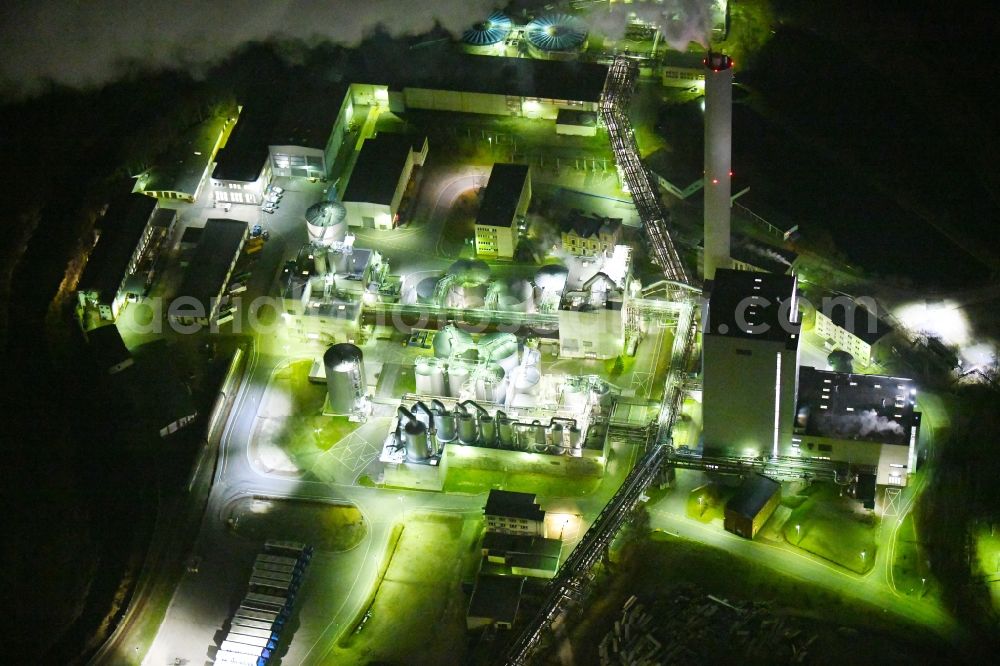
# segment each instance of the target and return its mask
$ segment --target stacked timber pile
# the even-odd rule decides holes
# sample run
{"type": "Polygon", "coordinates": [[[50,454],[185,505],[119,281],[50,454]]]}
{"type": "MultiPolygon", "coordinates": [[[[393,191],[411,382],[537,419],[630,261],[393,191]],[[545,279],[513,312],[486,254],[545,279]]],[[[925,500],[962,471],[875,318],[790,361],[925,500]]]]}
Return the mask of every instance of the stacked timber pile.
{"type": "Polygon", "coordinates": [[[753,663],[804,663],[808,661],[809,650],[818,636],[803,629],[798,619],[774,613],[769,602],[731,601],[703,593],[690,586],[678,586],[668,597],[644,602],[634,595],[624,603],[620,616],[598,646],[601,666],[652,666],[656,664],[701,664],[710,661],[726,661],[741,660],[753,663]]]}

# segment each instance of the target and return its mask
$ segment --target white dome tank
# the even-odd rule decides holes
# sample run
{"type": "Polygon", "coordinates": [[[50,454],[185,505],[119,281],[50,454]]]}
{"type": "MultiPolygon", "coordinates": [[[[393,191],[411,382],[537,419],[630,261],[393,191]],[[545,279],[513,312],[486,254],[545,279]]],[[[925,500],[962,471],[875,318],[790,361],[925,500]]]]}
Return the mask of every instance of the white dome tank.
{"type": "Polygon", "coordinates": [[[518,352],[518,344],[516,336],[511,333],[498,332],[484,335],[480,340],[477,346],[481,357],[488,358],[493,362],[497,363],[508,373],[512,372],[518,365],[519,361],[518,352]]]}
{"type": "Polygon", "coordinates": [[[515,393],[519,395],[535,395],[539,392],[541,375],[537,368],[531,366],[521,368],[520,366],[515,373],[514,384],[515,393]]]}
{"type": "Polygon", "coordinates": [[[565,288],[569,272],[567,268],[559,264],[549,264],[541,267],[536,273],[534,280],[535,284],[544,292],[549,293],[561,293],[565,288]]]}
{"type": "Polygon", "coordinates": [[[530,284],[525,280],[516,279],[505,284],[498,301],[499,309],[506,311],[527,312],[533,309],[533,300],[534,292],[530,284]]]}

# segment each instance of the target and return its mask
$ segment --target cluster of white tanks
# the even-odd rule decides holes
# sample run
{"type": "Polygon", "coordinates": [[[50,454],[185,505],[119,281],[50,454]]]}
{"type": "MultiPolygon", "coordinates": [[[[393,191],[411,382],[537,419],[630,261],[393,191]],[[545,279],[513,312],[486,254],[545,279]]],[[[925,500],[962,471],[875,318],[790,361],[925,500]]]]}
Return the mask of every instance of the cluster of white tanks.
{"type": "Polygon", "coordinates": [[[434,399],[429,405],[419,400],[411,409],[401,406],[397,409],[396,446],[405,450],[407,460],[411,462],[427,462],[441,454],[448,443],[556,455],[579,455],[584,443],[583,433],[574,419],[552,417],[547,424],[537,419],[528,422],[516,420],[499,410],[492,414],[473,400],[456,403],[450,411],[441,401],[434,399]]]}
{"type": "Polygon", "coordinates": [[[541,374],[538,364],[539,355],[526,348],[524,361],[520,358],[517,337],[510,333],[493,333],[484,335],[477,341],[467,332],[450,324],[436,333],[433,342],[435,357],[419,359],[415,365],[416,390],[417,394],[455,398],[472,397],[477,400],[505,404],[514,402],[530,403],[540,390],[541,374]]]}
{"type": "Polygon", "coordinates": [[[479,260],[459,260],[443,275],[425,277],[408,288],[403,301],[412,304],[465,309],[485,309],[518,312],[534,312],[545,309],[542,304],[555,298],[556,303],[566,284],[568,269],[562,265],[554,264],[541,267],[536,273],[532,281],[519,278],[492,280],[488,265],[479,260]]]}

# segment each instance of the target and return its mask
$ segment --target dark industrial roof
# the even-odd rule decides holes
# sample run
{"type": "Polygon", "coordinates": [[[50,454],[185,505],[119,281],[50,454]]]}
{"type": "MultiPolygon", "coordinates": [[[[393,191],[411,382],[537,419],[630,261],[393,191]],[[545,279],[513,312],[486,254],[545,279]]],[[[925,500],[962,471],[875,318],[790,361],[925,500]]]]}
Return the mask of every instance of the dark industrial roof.
{"type": "Polygon", "coordinates": [[[298,85],[290,92],[268,140],[268,144],[272,146],[286,145],[320,149],[325,149],[331,135],[333,127],[347,91],[347,86],[311,85],[298,85]]]}
{"type": "Polygon", "coordinates": [[[332,85],[312,79],[308,74],[296,73],[258,89],[243,107],[238,120],[223,149],[218,153],[213,179],[252,182],[256,180],[269,154],[269,146],[298,146],[317,149],[325,149],[347,91],[346,85],[332,85]]]}
{"type": "Polygon", "coordinates": [[[129,179],[127,186],[123,183],[119,191],[110,202],[106,213],[100,223],[101,235],[88,260],[78,285],[78,291],[97,291],[102,302],[112,302],[128,269],[129,263],[157,203],[155,199],[131,191],[133,183],[129,179]]]}
{"type": "Polygon", "coordinates": [[[148,177],[143,186],[143,191],[150,192],[166,191],[183,193],[193,196],[196,192],[214,155],[216,145],[225,127],[226,117],[215,116],[195,125],[184,132],[172,150],[149,171],[148,177]]]}
{"type": "Polygon", "coordinates": [[[608,218],[586,215],[575,209],[569,217],[562,220],[560,226],[563,232],[573,232],[581,238],[590,238],[601,233],[614,234],[622,227],[622,220],[618,218],[608,218]]]}
{"type": "Polygon", "coordinates": [[[413,87],[464,92],[472,92],[596,103],[600,101],[608,71],[607,65],[575,61],[540,60],[527,58],[487,57],[468,55],[452,59],[444,66],[413,67],[411,73],[399,81],[400,87],[413,87]]]}
{"type": "Polygon", "coordinates": [[[766,245],[748,240],[744,240],[739,242],[735,242],[731,248],[730,256],[735,260],[757,267],[771,273],[784,274],[789,271],[798,255],[793,251],[766,245]]]}
{"type": "Polygon", "coordinates": [[[669,49],[664,54],[662,61],[665,66],[673,68],[692,69],[702,69],[706,66],[704,62],[706,55],[704,52],[682,52],[669,49]]]}
{"type": "Polygon", "coordinates": [[[133,372],[128,375],[127,380],[137,398],[137,402],[143,415],[143,421],[150,421],[157,431],[179,420],[197,415],[198,411],[196,407],[189,388],[182,380],[178,373],[176,353],[166,341],[161,339],[141,346],[136,351],[136,361],[133,372]]]}
{"type": "Polygon", "coordinates": [[[598,117],[596,112],[559,108],[556,120],[557,124],[593,127],[598,124],[598,117]]]}
{"type": "Polygon", "coordinates": [[[367,139],[363,143],[342,199],[346,202],[362,202],[389,205],[395,193],[399,178],[411,149],[421,149],[426,138],[381,132],[376,137],[367,139]]]}
{"type": "Polygon", "coordinates": [[[726,504],[726,511],[731,511],[749,518],[753,519],[776,493],[780,492],[780,483],[761,474],[755,474],[746,480],[737,492],[726,504]]]}
{"type": "Polygon", "coordinates": [[[117,327],[112,324],[93,329],[87,332],[88,343],[96,363],[101,370],[108,372],[112,368],[132,358],[117,327]]]}
{"type": "Polygon", "coordinates": [[[545,512],[540,509],[533,494],[491,489],[484,510],[485,515],[501,516],[539,521],[544,520],[545,512]]]}
{"type": "Polygon", "coordinates": [[[709,298],[709,313],[706,334],[711,335],[784,342],[790,345],[797,342],[799,327],[795,289],[795,278],[790,276],[725,269],[718,269],[709,298]]]}
{"type": "Polygon", "coordinates": [[[829,307],[822,308],[823,314],[830,318],[835,325],[846,330],[856,337],[871,345],[894,330],[893,327],[856,301],[848,303],[842,303],[838,302],[829,307]]]}
{"type": "Polygon", "coordinates": [[[468,616],[474,618],[485,618],[497,622],[504,622],[512,625],[515,620],[525,579],[521,577],[479,575],[469,605],[468,616]]]}
{"type": "Polygon", "coordinates": [[[217,180],[248,182],[256,181],[268,156],[268,140],[275,121],[275,116],[270,100],[262,99],[252,101],[243,107],[239,117],[224,146],[218,153],[212,177],[217,180]]]}
{"type": "Polygon", "coordinates": [[[174,222],[176,218],[177,211],[175,209],[157,208],[154,212],[150,222],[151,227],[168,229],[174,222]]]}
{"type": "Polygon", "coordinates": [[[530,535],[510,534],[495,532],[486,532],[483,537],[482,548],[492,553],[501,554],[513,554],[534,555],[559,558],[561,552],[562,542],[557,539],[551,539],[530,535]]]}
{"type": "Polygon", "coordinates": [[[521,164],[495,163],[492,168],[488,183],[485,190],[476,220],[476,224],[497,227],[511,227],[525,182],[529,175],[529,166],[521,164]]]}
{"type": "Polygon", "coordinates": [[[865,375],[826,371],[806,366],[800,368],[798,398],[795,424],[795,432],[799,434],[891,444],[908,445],[913,427],[918,423],[919,415],[914,411],[915,387],[911,379],[877,375],[865,375]]]}
{"type": "Polygon", "coordinates": [[[507,560],[507,564],[513,568],[538,570],[554,573],[558,571],[559,563],[558,557],[533,554],[513,554],[507,560]]]}
{"type": "Polygon", "coordinates": [[[210,306],[210,299],[217,296],[226,279],[235,254],[240,250],[241,244],[247,232],[248,226],[246,222],[226,219],[208,219],[202,237],[187,270],[178,295],[194,297],[208,310],[210,306]]]}

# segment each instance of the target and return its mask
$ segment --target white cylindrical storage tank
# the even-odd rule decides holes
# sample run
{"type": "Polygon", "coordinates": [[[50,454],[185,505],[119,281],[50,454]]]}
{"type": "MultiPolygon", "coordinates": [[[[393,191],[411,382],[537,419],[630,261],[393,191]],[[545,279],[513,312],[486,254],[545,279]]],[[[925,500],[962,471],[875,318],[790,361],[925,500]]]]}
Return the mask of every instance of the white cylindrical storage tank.
{"type": "Polygon", "coordinates": [[[427,427],[419,420],[407,421],[403,429],[406,452],[407,459],[414,462],[421,461],[426,461],[431,455],[431,451],[428,439],[427,427]]]}
{"type": "Polygon", "coordinates": [[[440,442],[446,442],[454,440],[457,435],[456,422],[456,416],[454,412],[446,410],[435,414],[435,423],[437,430],[437,436],[440,442]]]}
{"type": "Polygon", "coordinates": [[[514,381],[514,389],[516,394],[521,395],[535,395],[539,392],[541,374],[535,366],[518,367],[514,381]]]}
{"type": "Polygon", "coordinates": [[[307,210],[305,216],[309,241],[316,245],[329,246],[335,243],[343,242],[346,236],[347,228],[346,210],[341,203],[333,201],[323,201],[310,206],[307,210]]]}
{"type": "Polygon", "coordinates": [[[458,398],[465,384],[469,378],[469,370],[464,365],[454,364],[448,365],[448,393],[451,397],[458,398]]]}
{"type": "Polygon", "coordinates": [[[533,309],[533,290],[530,284],[525,280],[517,279],[507,283],[498,301],[500,309],[506,311],[527,312],[533,309]]]}
{"type": "Polygon", "coordinates": [[[569,446],[573,449],[580,449],[582,446],[582,431],[576,426],[571,426],[568,430],[569,446]]]}
{"type": "Polygon", "coordinates": [[[481,414],[479,417],[479,421],[480,433],[483,443],[488,446],[493,446],[496,442],[496,432],[497,428],[495,418],[487,414],[481,414]]]}
{"type": "Polygon", "coordinates": [[[415,291],[415,299],[417,304],[432,304],[434,299],[435,292],[438,281],[438,277],[427,277],[422,279],[416,284],[415,291]]]}
{"type": "Polygon", "coordinates": [[[453,325],[447,325],[435,334],[432,343],[435,355],[439,358],[449,358],[453,355],[460,354],[466,350],[475,347],[472,336],[468,332],[453,325]]]}
{"type": "Polygon", "coordinates": [[[531,445],[536,448],[544,448],[546,445],[546,432],[545,427],[537,420],[533,422],[529,428],[531,445]]]}
{"type": "Polygon", "coordinates": [[[502,401],[504,396],[506,387],[505,372],[499,364],[492,363],[481,368],[477,374],[476,385],[476,392],[477,400],[493,402],[497,402],[502,401]]]}
{"type": "Polygon", "coordinates": [[[339,343],[327,349],[324,355],[324,362],[328,391],[329,410],[335,414],[348,414],[356,409],[360,400],[365,395],[366,385],[362,351],[356,346],[348,343],[339,343]]]}
{"type": "Polygon", "coordinates": [[[515,435],[511,419],[505,415],[497,417],[497,427],[499,439],[499,445],[503,448],[513,448],[515,445],[515,435]]]}
{"type": "Polygon", "coordinates": [[[461,412],[458,415],[458,432],[459,440],[464,444],[475,444],[478,440],[478,431],[476,417],[472,414],[461,412]]]}
{"type": "Polygon", "coordinates": [[[561,448],[563,445],[563,425],[557,422],[549,428],[549,442],[552,446],[561,448]]]}
{"type": "Polygon", "coordinates": [[[448,394],[446,381],[443,366],[436,364],[431,367],[431,377],[433,394],[440,396],[447,396],[448,394]]]}
{"type": "Polygon", "coordinates": [[[484,335],[480,340],[477,346],[482,357],[488,358],[493,362],[498,364],[508,373],[514,370],[519,364],[517,337],[510,333],[504,333],[498,332],[484,335]]]}
{"type": "Polygon", "coordinates": [[[427,360],[418,360],[414,369],[416,389],[416,393],[424,395],[441,395],[434,392],[434,386],[432,376],[435,369],[427,360]]]}

